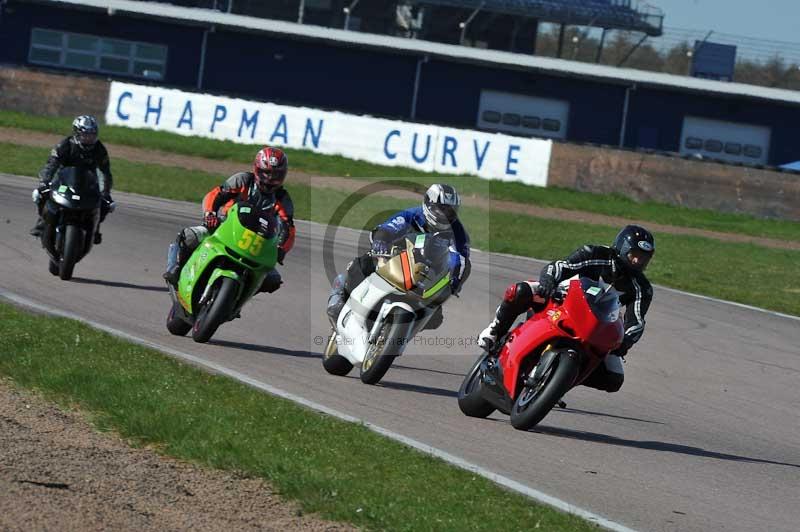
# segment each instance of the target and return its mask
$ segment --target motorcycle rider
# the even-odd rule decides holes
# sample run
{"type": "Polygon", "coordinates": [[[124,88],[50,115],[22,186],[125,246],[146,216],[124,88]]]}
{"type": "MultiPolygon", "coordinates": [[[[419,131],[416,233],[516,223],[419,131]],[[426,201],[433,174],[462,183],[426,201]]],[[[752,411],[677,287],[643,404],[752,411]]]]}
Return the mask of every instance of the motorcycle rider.
{"type": "MultiPolygon", "coordinates": [[[[457,215],[461,200],[455,188],[446,184],[433,184],[425,192],[421,206],[400,211],[378,226],[371,233],[371,251],[353,259],[346,267],[346,273],[339,275],[334,281],[327,308],[328,317],[335,323],[351,292],[358,285],[376,269],[375,259],[372,254],[385,254],[389,252],[393,244],[404,237],[408,232],[414,230],[427,233],[444,232],[451,234],[450,260],[452,293],[457,296],[469,275],[471,270],[469,237],[457,215]]],[[[438,307],[435,314],[426,325],[427,329],[436,329],[443,321],[441,307],[438,307]]]]}
{"type": "MultiPolygon", "coordinates": [[[[113,212],[115,206],[110,194],[113,183],[108,153],[104,145],[98,140],[99,128],[97,121],[93,116],[82,115],[75,118],[72,123],[72,135],[65,137],[52,149],[45,165],[39,172],[39,183],[33,194],[33,199],[37,206],[38,218],[30,234],[37,237],[41,236],[44,229],[44,222],[41,215],[45,204],[49,196],[49,190],[52,179],[62,167],[76,167],[89,170],[97,177],[100,191],[103,197],[100,212],[100,223],[103,222],[108,213],[113,212]]],[[[100,244],[103,239],[98,227],[94,234],[94,244],[100,244]]]]}
{"type": "Polygon", "coordinates": [[[586,245],[576,250],[565,259],[553,261],[542,269],[538,283],[529,281],[513,284],[508,287],[494,319],[480,334],[478,342],[480,347],[494,353],[499,352],[498,340],[507,334],[516,317],[529,309],[541,310],[542,304],[533,302],[534,294],[549,300],[560,282],[576,275],[589,277],[597,281],[601,277],[621,292],[620,303],[626,305],[624,321],[624,336],[621,346],[605,358],[605,364],[598,367],[582,384],[609,392],[619,391],[624,379],[624,372],[621,359],[642,336],[645,324],[645,316],[649,308],[653,294],[652,286],[643,273],[655,251],[654,236],[646,229],[637,225],[627,225],[618,234],[610,247],[599,245],[586,245]]]}
{"type": "MultiPolygon", "coordinates": [[[[281,149],[265,146],[255,156],[252,172],[240,172],[231,176],[221,185],[211,190],[203,199],[203,225],[184,228],[169,248],[167,270],[163,275],[164,279],[177,288],[181,269],[201,242],[217,228],[226,215],[229,208],[237,201],[249,201],[255,205],[265,207],[274,204],[275,212],[282,222],[278,242],[278,262],[282,265],[286,254],[291,250],[294,244],[296,232],[293,220],[294,210],[290,195],[283,186],[288,172],[288,158],[281,149]]],[[[260,291],[273,292],[278,290],[282,282],[280,274],[274,268],[266,275],[260,291]]]]}

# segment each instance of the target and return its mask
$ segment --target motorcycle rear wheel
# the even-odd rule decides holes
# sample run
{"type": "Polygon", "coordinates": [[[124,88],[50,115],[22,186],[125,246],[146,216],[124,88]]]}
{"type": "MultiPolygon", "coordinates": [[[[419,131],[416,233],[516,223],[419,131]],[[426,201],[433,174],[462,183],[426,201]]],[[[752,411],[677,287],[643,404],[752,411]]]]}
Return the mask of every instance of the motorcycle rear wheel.
{"type": "Polygon", "coordinates": [[[221,324],[225,322],[230,316],[236,301],[238,289],[238,283],[234,280],[228,277],[222,277],[220,281],[213,290],[210,301],[205,304],[198,314],[196,319],[192,328],[192,337],[195,342],[204,343],[208,341],[213,335],[221,324]]]}
{"type": "Polygon", "coordinates": [[[524,386],[517,397],[511,410],[510,420],[513,427],[520,430],[528,430],[540,422],[569,390],[578,374],[580,363],[576,357],[568,356],[566,351],[562,351],[550,367],[545,375],[533,386],[524,386]]]}
{"type": "Polygon", "coordinates": [[[323,368],[330,374],[340,376],[346,376],[353,368],[353,364],[349,362],[346,358],[339,354],[336,342],[336,333],[333,329],[330,334],[330,338],[323,356],[323,368]]]}
{"type": "Polygon", "coordinates": [[[166,327],[171,334],[178,336],[184,336],[193,328],[190,324],[175,315],[177,310],[178,303],[174,302],[168,314],[166,322],[166,327]]]}
{"type": "Polygon", "coordinates": [[[484,354],[476,362],[471,369],[465,376],[458,392],[458,404],[461,411],[467,416],[481,418],[486,418],[495,411],[495,408],[482,397],[481,392],[481,376],[480,369],[481,363],[485,360],[488,355],[484,354]]]}

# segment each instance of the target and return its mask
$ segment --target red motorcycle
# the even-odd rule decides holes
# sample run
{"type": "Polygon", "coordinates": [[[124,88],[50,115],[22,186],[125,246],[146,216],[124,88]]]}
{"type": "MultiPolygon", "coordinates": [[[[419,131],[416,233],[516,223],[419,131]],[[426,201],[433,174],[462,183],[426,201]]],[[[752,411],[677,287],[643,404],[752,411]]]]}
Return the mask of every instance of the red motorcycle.
{"type": "Polygon", "coordinates": [[[572,387],[579,385],[603,362],[608,353],[619,346],[623,338],[623,323],[620,310],[619,293],[611,285],[585,277],[576,277],[560,284],[550,302],[539,299],[536,312],[529,312],[528,319],[508,332],[499,354],[483,353],[466,376],[459,390],[458,401],[461,411],[468,416],[484,418],[496,410],[508,415],[513,426],[518,429],[527,430],[538,424],[572,387]]]}

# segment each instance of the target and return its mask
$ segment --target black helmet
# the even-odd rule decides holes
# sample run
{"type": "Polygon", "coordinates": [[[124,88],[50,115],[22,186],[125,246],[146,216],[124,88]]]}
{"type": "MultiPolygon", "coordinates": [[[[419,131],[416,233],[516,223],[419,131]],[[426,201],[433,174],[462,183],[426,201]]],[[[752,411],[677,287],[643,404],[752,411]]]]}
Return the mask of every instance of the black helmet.
{"type": "Polygon", "coordinates": [[[435,231],[439,231],[448,230],[453,222],[457,219],[458,210],[461,203],[460,198],[454,187],[446,184],[434,184],[429,187],[425,194],[423,204],[423,212],[429,227],[435,231]]]}
{"type": "Polygon", "coordinates": [[[644,271],[655,252],[654,236],[646,229],[637,225],[627,225],[617,235],[611,247],[614,251],[625,267],[635,271],[644,271]]]}
{"type": "Polygon", "coordinates": [[[72,124],[73,136],[76,143],[81,149],[87,150],[92,148],[98,140],[99,128],[97,121],[94,117],[87,115],[83,115],[75,118],[72,124]]]}

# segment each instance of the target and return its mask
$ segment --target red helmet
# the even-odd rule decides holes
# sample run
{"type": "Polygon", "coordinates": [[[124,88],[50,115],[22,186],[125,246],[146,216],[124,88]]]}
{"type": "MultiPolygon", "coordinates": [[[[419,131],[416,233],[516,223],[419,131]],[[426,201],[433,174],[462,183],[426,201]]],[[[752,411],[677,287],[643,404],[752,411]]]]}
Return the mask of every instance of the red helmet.
{"type": "Polygon", "coordinates": [[[279,148],[264,147],[255,156],[253,172],[255,176],[255,181],[257,188],[263,192],[270,192],[283,185],[288,171],[288,159],[285,153],[279,148]]]}

